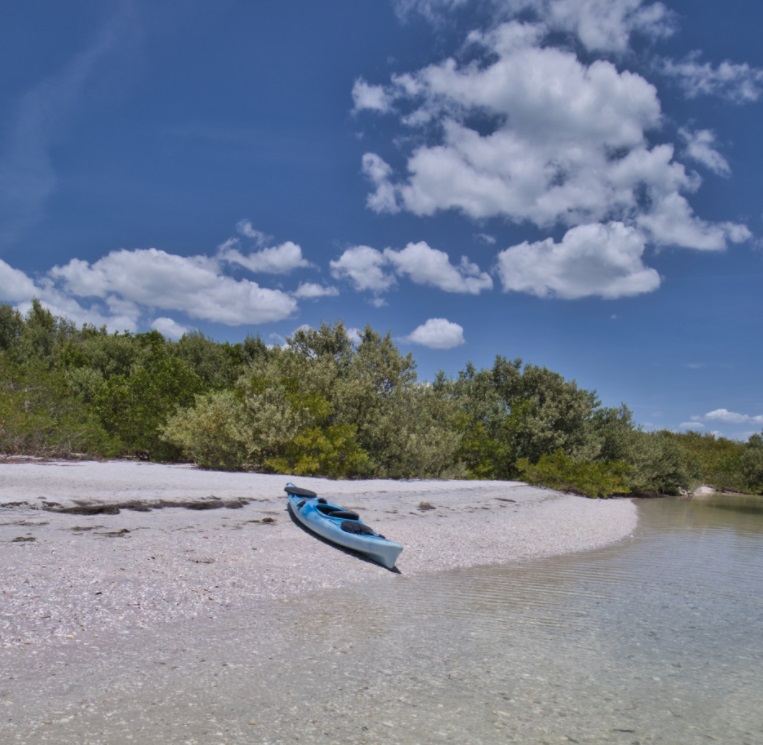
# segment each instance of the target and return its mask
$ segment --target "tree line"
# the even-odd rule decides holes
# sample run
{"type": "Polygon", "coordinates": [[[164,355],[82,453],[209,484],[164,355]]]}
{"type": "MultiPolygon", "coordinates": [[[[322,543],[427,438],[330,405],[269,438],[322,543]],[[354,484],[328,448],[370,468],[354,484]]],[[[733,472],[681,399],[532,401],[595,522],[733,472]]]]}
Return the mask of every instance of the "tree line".
{"type": "Polygon", "coordinates": [[[366,327],[353,342],[341,322],[296,331],[283,347],[268,346],[257,336],[238,343],[220,343],[194,331],[173,342],[156,333],[111,333],[87,324],[81,327],[54,315],[36,300],[24,317],[10,305],[0,305],[0,454],[52,457],[136,457],[165,462],[193,461],[201,467],[341,478],[438,478],[517,479],[592,496],[623,494],[674,494],[704,482],[726,490],[763,493],[763,437],[754,434],[746,444],[700,433],[647,432],[635,424],[627,406],[603,407],[595,394],[551,370],[498,356],[491,368],[478,370],[470,363],[453,379],[440,372],[432,382],[419,382],[412,354],[401,354],[391,338],[366,327]]]}

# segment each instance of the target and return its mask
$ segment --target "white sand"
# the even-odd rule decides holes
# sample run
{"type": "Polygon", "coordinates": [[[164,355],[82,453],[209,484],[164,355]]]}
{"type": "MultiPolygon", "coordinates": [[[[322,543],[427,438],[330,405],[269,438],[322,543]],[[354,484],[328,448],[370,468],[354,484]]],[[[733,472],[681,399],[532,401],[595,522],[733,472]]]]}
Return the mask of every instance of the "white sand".
{"type": "Polygon", "coordinates": [[[92,630],[119,632],[200,616],[214,620],[228,609],[254,607],[259,601],[379,578],[392,582],[431,571],[509,562],[591,549],[626,538],[636,528],[636,509],[630,500],[590,500],[512,482],[484,481],[342,481],[284,476],[209,472],[186,465],[161,465],[130,462],[9,462],[0,463],[0,646],[18,646],[78,638],[92,630]],[[287,511],[283,487],[288,480],[311,489],[359,512],[366,523],[405,546],[395,573],[324,543],[294,524],[287,511]],[[79,505],[132,503],[154,506],[159,502],[223,501],[243,507],[203,510],[166,506],[145,512],[122,508],[118,514],[81,515],[49,511],[79,505]]]}

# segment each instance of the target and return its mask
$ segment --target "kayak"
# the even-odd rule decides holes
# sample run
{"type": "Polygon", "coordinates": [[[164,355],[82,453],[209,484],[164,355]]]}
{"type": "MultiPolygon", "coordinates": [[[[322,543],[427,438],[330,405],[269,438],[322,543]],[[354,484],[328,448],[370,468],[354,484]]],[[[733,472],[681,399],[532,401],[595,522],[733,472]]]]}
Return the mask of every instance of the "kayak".
{"type": "Polygon", "coordinates": [[[397,559],[403,548],[401,544],[388,540],[365,524],[357,514],[318,496],[315,492],[287,483],[285,488],[292,513],[305,527],[322,537],[338,545],[361,553],[389,569],[394,568],[397,559]]]}

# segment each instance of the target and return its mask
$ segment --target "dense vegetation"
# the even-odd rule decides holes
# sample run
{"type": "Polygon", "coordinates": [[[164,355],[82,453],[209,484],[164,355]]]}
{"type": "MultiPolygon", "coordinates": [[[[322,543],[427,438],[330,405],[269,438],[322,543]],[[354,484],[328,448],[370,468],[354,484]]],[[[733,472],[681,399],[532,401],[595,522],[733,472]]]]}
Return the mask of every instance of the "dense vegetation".
{"type": "Polygon", "coordinates": [[[341,323],[296,332],[285,347],[269,347],[256,337],[237,344],[219,343],[195,332],[174,343],[157,332],[112,334],[90,326],[79,328],[35,303],[25,318],[8,305],[0,306],[0,453],[64,457],[137,457],[160,461],[191,460],[208,469],[240,469],[342,478],[442,478],[519,479],[591,495],[675,493],[703,482],[734,491],[763,491],[763,437],[755,434],[746,444],[695,433],[645,432],[635,425],[628,407],[603,408],[595,394],[547,369],[498,356],[491,369],[477,370],[470,364],[454,380],[441,374],[431,383],[419,383],[411,354],[402,355],[391,339],[367,327],[354,344],[341,323]]]}

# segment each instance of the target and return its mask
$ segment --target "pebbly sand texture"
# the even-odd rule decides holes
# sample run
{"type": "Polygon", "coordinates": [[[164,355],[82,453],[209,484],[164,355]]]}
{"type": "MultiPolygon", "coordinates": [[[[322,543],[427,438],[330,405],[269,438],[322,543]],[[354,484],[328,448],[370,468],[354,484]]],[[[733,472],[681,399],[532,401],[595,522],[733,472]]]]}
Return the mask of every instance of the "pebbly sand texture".
{"type": "Polygon", "coordinates": [[[123,633],[201,616],[213,620],[228,609],[250,609],[262,601],[377,579],[392,582],[429,572],[509,562],[592,549],[623,539],[634,530],[637,520],[635,504],[628,500],[590,500],[512,482],[482,481],[340,481],[272,475],[208,472],[189,465],[162,465],[132,462],[79,462],[7,461],[0,464],[0,647],[21,647],[81,638],[91,632],[123,633]],[[283,488],[287,480],[311,489],[359,513],[366,523],[405,546],[395,573],[337,548],[306,532],[289,517],[283,488]]]}

